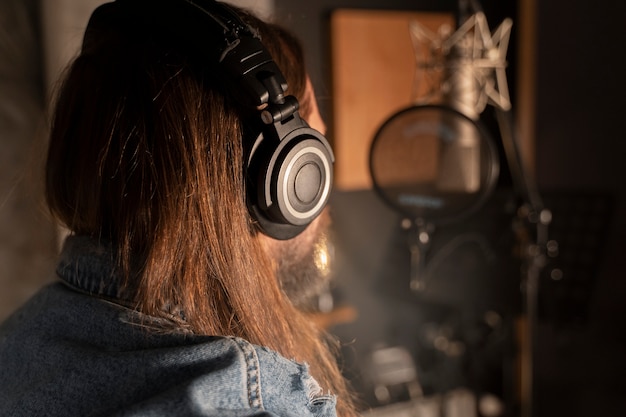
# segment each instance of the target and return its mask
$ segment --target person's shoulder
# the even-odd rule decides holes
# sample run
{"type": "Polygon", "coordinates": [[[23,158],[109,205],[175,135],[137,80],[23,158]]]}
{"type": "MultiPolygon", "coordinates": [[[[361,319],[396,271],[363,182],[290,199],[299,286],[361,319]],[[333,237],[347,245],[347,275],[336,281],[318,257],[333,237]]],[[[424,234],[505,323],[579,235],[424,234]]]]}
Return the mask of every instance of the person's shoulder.
{"type": "Polygon", "coordinates": [[[299,362],[291,358],[287,358],[276,351],[269,348],[252,344],[245,340],[238,338],[231,338],[232,342],[237,344],[247,358],[249,377],[254,378],[255,374],[259,378],[258,386],[253,388],[257,390],[260,399],[262,408],[283,415],[335,417],[336,397],[322,388],[312,374],[308,364],[299,362]]]}

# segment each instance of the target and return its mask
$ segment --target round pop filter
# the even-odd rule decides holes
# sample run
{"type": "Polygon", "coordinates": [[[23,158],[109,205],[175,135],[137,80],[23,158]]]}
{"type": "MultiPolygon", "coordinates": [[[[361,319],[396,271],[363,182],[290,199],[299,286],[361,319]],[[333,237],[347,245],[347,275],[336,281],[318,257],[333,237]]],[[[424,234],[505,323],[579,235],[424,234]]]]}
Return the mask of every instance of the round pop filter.
{"type": "Polygon", "coordinates": [[[437,105],[419,105],[406,108],[396,113],[384,123],[376,133],[370,149],[370,169],[374,187],[381,198],[395,210],[412,219],[419,219],[432,224],[443,224],[458,220],[470,214],[481,207],[494,189],[499,172],[499,160],[497,150],[493,140],[482,124],[449,107],[437,105]]]}

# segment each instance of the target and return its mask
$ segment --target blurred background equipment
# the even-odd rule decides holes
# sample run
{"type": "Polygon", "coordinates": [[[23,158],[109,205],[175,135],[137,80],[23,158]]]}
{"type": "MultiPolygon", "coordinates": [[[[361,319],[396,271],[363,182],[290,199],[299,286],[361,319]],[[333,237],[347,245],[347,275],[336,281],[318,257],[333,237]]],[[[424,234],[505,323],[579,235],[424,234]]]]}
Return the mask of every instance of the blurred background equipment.
{"type": "Polygon", "coordinates": [[[402,324],[414,321],[416,326],[404,329],[404,344],[397,343],[399,335],[391,335],[392,347],[376,348],[368,355],[355,351],[355,360],[364,370],[360,380],[363,389],[373,391],[372,407],[406,403],[407,408],[434,395],[447,395],[456,390],[465,390],[471,401],[463,407],[445,407],[438,402],[440,415],[532,415],[532,366],[535,322],[537,314],[537,282],[546,257],[547,227],[551,220],[522,159],[512,125],[511,110],[505,67],[512,20],[507,18],[492,34],[480,4],[475,1],[459,1],[455,31],[445,24],[434,32],[413,19],[406,29],[416,56],[415,84],[427,80],[427,88],[413,85],[412,104],[391,113],[376,131],[369,151],[370,173],[377,196],[397,215],[394,236],[386,243],[388,252],[395,250],[395,259],[384,259],[386,283],[376,283],[379,297],[388,296],[405,303],[412,320],[402,315],[402,324]],[[498,144],[492,137],[480,117],[488,104],[495,108],[498,144]],[[500,180],[500,156],[505,160],[512,186],[494,193],[500,180]],[[378,362],[371,358],[385,358],[386,369],[398,367],[392,375],[406,377],[391,384],[386,373],[376,372],[378,362]],[[408,269],[407,293],[394,289],[402,280],[396,273],[408,269]],[[416,367],[402,357],[415,358],[416,367]],[[419,390],[408,390],[407,386],[419,386],[419,390]],[[408,256],[405,267],[397,267],[408,256]]]}

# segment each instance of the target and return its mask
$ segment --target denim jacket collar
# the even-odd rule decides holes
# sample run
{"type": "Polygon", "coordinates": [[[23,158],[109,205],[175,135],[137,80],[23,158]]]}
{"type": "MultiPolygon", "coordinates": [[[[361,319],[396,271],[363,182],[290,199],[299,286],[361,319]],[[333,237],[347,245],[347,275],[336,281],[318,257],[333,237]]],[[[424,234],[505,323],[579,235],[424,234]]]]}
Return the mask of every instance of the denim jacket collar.
{"type": "Polygon", "coordinates": [[[57,274],[63,282],[78,291],[102,298],[124,302],[130,302],[130,297],[121,289],[121,276],[115,265],[117,264],[112,246],[110,242],[98,240],[88,236],[68,236],[64,243],[56,270],[57,274]]]}

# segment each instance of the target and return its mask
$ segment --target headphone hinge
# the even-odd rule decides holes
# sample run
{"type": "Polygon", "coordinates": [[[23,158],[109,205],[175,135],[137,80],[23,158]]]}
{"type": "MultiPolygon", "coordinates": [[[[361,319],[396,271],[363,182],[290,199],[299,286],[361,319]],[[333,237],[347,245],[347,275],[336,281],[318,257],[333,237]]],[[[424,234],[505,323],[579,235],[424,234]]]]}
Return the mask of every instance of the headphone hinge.
{"type": "Polygon", "coordinates": [[[281,104],[269,104],[261,113],[261,119],[266,125],[282,123],[295,114],[299,108],[299,104],[297,100],[294,96],[285,96],[281,104]]]}

